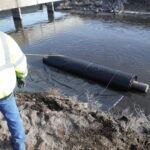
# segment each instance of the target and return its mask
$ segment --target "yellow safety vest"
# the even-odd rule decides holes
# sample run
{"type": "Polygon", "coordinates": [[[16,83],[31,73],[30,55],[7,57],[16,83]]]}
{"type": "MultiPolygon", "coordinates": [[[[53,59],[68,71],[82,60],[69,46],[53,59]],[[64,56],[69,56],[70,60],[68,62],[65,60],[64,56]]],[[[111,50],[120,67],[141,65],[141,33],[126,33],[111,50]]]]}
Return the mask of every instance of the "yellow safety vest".
{"type": "Polygon", "coordinates": [[[0,99],[5,97],[9,95],[14,89],[16,85],[16,77],[21,78],[23,78],[27,76],[27,64],[25,55],[23,53],[16,42],[8,35],[2,32],[0,32],[0,99]]]}

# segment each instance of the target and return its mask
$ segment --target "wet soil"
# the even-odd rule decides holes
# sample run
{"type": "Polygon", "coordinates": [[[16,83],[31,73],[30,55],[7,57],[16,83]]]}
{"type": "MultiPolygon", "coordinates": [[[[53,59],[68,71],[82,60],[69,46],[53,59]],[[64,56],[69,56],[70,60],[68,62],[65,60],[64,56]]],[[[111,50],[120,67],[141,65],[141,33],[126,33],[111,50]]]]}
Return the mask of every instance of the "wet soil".
{"type": "MultiPolygon", "coordinates": [[[[76,101],[69,97],[62,96],[56,92],[51,91],[46,93],[34,93],[20,92],[15,94],[16,99],[23,121],[25,129],[27,136],[27,150],[84,150],[150,150],[150,134],[149,130],[142,130],[142,132],[135,131],[127,125],[130,120],[125,116],[123,116],[119,119],[114,118],[111,114],[98,111],[90,111],[88,108],[88,104],[84,103],[80,103],[76,101]]],[[[1,132],[0,141],[0,150],[11,150],[10,135],[6,127],[7,127],[6,123],[2,116],[0,116],[1,120],[0,125],[0,134],[1,132]]]]}

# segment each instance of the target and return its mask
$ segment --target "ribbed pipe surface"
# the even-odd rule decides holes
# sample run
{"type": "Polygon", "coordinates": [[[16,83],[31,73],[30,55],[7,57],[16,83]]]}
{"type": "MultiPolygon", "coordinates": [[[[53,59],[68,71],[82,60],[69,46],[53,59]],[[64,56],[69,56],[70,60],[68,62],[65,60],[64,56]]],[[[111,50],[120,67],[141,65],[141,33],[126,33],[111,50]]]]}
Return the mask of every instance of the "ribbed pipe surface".
{"type": "Polygon", "coordinates": [[[48,65],[51,66],[53,66],[63,70],[80,76],[86,78],[93,80],[99,83],[100,83],[113,87],[118,88],[121,90],[128,90],[131,88],[133,81],[137,80],[137,76],[133,74],[125,72],[119,70],[111,69],[111,68],[96,64],[81,60],[72,58],[65,56],[61,55],[63,56],[55,55],[57,56],[51,55],[53,56],[50,56],[43,58],[43,62],[48,65]]]}

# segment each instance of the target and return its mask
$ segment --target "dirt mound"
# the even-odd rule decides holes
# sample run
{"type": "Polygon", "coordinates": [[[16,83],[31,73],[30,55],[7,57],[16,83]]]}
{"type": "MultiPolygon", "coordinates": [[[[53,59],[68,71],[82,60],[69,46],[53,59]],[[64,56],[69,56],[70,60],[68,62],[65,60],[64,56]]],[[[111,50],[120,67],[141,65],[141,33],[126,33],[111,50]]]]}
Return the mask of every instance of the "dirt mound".
{"type": "Polygon", "coordinates": [[[67,1],[63,1],[60,5],[56,7],[56,9],[61,10],[77,10],[73,12],[84,13],[96,14],[100,13],[101,15],[102,11],[104,13],[112,13],[119,14],[124,13],[125,10],[137,11],[141,11],[148,12],[150,11],[150,1],[148,0],[65,0],[67,1]]]}
{"type": "MultiPolygon", "coordinates": [[[[23,120],[27,136],[27,150],[150,150],[150,137],[149,133],[138,133],[126,127],[122,125],[121,120],[127,121],[124,116],[120,121],[116,121],[108,114],[98,111],[93,112],[89,111],[86,104],[80,103],[74,101],[69,98],[55,95],[50,93],[16,93],[16,100],[20,110],[23,120]]],[[[11,150],[10,135],[7,130],[5,122],[1,115],[0,130],[0,150],[11,150]]]]}

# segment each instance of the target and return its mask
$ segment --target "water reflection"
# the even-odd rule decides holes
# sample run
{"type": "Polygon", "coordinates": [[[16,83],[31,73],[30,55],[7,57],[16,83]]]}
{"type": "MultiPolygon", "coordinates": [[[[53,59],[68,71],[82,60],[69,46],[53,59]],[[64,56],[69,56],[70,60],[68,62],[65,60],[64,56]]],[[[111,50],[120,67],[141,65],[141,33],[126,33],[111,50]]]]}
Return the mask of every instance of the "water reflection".
{"type": "Polygon", "coordinates": [[[56,12],[54,12],[54,19],[58,20],[56,19],[62,19],[67,17],[68,15],[69,17],[69,13],[56,12]]]}
{"type": "Polygon", "coordinates": [[[90,14],[92,15],[79,15],[83,18],[86,19],[90,18],[88,19],[98,20],[102,21],[102,20],[108,23],[120,23],[120,25],[122,24],[123,26],[125,22],[125,24],[133,25],[134,27],[134,24],[137,28],[137,26],[141,27],[145,27],[149,28],[150,26],[150,14],[149,16],[145,16],[131,15],[123,14],[125,15],[116,15],[108,14],[98,15],[94,15],[90,14]]]}
{"type": "Polygon", "coordinates": [[[48,12],[46,7],[42,7],[44,8],[41,8],[41,10],[38,10],[30,13],[30,12],[23,13],[22,16],[22,24],[24,27],[32,25],[37,23],[44,22],[48,22],[48,12]]]}
{"type": "Polygon", "coordinates": [[[14,23],[13,17],[11,13],[11,11],[6,11],[8,12],[0,12],[0,31],[7,32],[12,32],[16,30],[14,23]]]}
{"type": "Polygon", "coordinates": [[[19,45],[30,45],[44,39],[46,40],[53,37],[59,33],[65,32],[65,31],[78,26],[82,24],[83,24],[83,22],[81,18],[76,16],[73,17],[67,18],[63,20],[56,20],[53,22],[37,24],[31,27],[27,28],[21,27],[18,23],[17,30],[18,28],[18,32],[11,33],[11,36],[17,41],[19,45]]]}
{"type": "MultiPolygon", "coordinates": [[[[150,84],[149,76],[150,76],[149,66],[150,64],[150,53],[149,49],[150,45],[150,23],[149,19],[123,16],[86,17],[84,16],[66,15],[69,17],[62,17],[62,19],[57,19],[53,16],[51,20],[54,18],[57,20],[49,22],[37,24],[29,27],[17,26],[17,31],[10,34],[19,44],[25,53],[41,53],[46,54],[55,53],[68,55],[72,57],[83,59],[88,61],[107,66],[128,72],[134,73],[140,77],[139,81],[142,81],[150,84]]],[[[64,91],[65,94],[70,91],[70,93],[77,95],[79,99],[83,100],[86,95],[86,92],[89,91],[92,98],[99,102],[103,103],[105,107],[110,107],[114,104],[117,105],[118,110],[130,107],[131,110],[133,110],[135,105],[138,105],[143,108],[146,113],[150,115],[150,108],[149,110],[150,102],[149,100],[150,96],[150,92],[145,96],[140,94],[128,92],[126,96],[123,92],[125,96],[124,100],[117,104],[119,94],[117,93],[112,94],[106,89],[104,95],[100,94],[102,89],[99,85],[91,84],[78,79],[74,80],[74,78],[66,74],[62,74],[60,71],[56,70],[56,74],[51,70],[46,70],[45,65],[42,64],[42,57],[33,57],[29,56],[28,59],[29,66],[28,87],[29,90],[34,89],[41,91],[43,89],[48,89],[48,87],[60,88],[61,87],[65,88],[64,91]]],[[[60,15],[58,12],[58,18],[61,18],[60,15]]]]}

